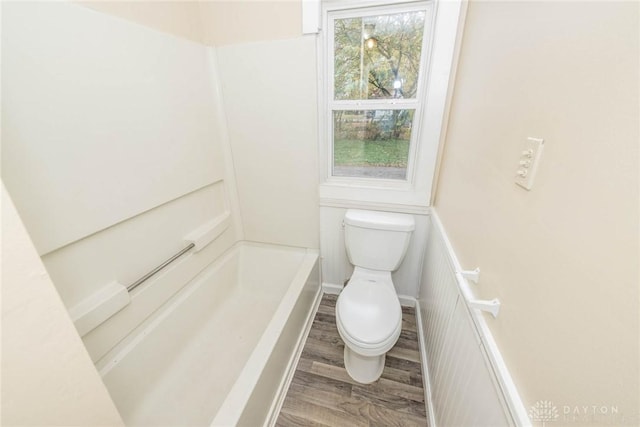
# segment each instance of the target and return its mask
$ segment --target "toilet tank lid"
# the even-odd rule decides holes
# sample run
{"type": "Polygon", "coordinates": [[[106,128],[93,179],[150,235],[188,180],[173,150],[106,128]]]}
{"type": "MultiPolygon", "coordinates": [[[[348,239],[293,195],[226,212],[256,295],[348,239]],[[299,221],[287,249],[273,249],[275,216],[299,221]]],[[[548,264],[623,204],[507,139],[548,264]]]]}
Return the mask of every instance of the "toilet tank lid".
{"type": "Polygon", "coordinates": [[[415,223],[412,215],[385,212],[350,209],[346,212],[344,220],[345,224],[358,227],[382,230],[397,231],[413,231],[415,228],[415,223]]]}

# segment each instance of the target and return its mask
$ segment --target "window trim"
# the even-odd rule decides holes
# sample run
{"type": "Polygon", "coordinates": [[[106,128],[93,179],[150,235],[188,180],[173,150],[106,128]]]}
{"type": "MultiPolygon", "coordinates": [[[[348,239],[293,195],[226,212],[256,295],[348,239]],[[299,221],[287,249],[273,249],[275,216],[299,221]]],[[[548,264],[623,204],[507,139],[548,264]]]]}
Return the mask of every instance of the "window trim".
{"type": "Polygon", "coordinates": [[[321,35],[318,39],[318,75],[319,109],[318,113],[320,184],[319,190],[321,203],[335,204],[342,200],[347,204],[362,202],[386,205],[414,206],[421,209],[429,206],[440,141],[453,66],[455,49],[459,35],[458,23],[462,10],[462,0],[455,0],[443,2],[432,0],[400,1],[384,1],[324,0],[322,4],[322,26],[321,35]],[[379,99],[362,101],[354,100],[334,100],[333,63],[333,20],[345,17],[378,15],[388,13],[398,13],[412,10],[427,10],[422,50],[421,70],[428,72],[421,76],[415,99],[407,100],[379,99]],[[414,116],[414,122],[418,119],[418,127],[412,130],[406,180],[333,176],[333,109],[397,109],[403,106],[413,105],[418,104],[414,116]]]}

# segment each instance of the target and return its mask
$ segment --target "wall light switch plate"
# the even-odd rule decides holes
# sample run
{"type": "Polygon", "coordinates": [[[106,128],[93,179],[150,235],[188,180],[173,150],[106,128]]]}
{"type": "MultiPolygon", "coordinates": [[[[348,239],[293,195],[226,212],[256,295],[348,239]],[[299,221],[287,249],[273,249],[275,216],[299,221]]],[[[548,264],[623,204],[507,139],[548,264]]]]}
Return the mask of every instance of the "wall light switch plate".
{"type": "Polygon", "coordinates": [[[544,145],[544,139],[529,137],[523,143],[518,162],[518,167],[516,173],[515,183],[527,190],[531,190],[543,149],[544,145]]]}

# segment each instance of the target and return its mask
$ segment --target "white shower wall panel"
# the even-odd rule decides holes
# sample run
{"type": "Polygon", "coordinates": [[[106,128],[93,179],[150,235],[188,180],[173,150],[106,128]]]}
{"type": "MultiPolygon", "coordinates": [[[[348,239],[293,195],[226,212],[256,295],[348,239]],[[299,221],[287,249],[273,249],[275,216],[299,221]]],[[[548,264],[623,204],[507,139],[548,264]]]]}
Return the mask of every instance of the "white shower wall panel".
{"type": "Polygon", "coordinates": [[[112,281],[117,281],[124,285],[132,283],[162,261],[185,246],[184,237],[190,232],[228,209],[225,197],[224,180],[167,203],[109,228],[42,256],[44,262],[66,306],[70,309],[112,281]]]}
{"type": "MultiPolygon", "coordinates": [[[[165,204],[86,238],[43,256],[43,260],[66,306],[70,309],[111,282],[116,281],[126,286],[132,283],[185,246],[184,237],[190,232],[228,209],[225,191],[225,180],[214,184],[165,204]]],[[[131,293],[131,302],[125,307],[96,328],[82,337],[88,351],[95,361],[136,327],[209,263],[237,241],[239,234],[232,222],[229,227],[213,242],[197,253],[191,252],[183,256],[131,293]]]]}
{"type": "Polygon", "coordinates": [[[249,240],[312,248],[319,247],[318,217],[317,122],[316,49],[315,36],[306,36],[292,39],[225,46],[216,49],[231,148],[236,176],[245,237],[249,240]]]}
{"type": "Polygon", "coordinates": [[[131,302],[82,338],[92,358],[96,362],[205,267],[242,237],[234,175],[217,72],[214,49],[66,2],[23,2],[3,5],[3,43],[2,176],[67,309],[72,309],[113,282],[129,285],[186,246],[185,237],[192,231],[222,215],[230,215],[229,225],[213,243],[197,253],[188,253],[130,293],[131,302]]]}
{"type": "Polygon", "coordinates": [[[44,254],[145,211],[224,178],[224,158],[217,135],[220,119],[216,113],[208,50],[205,46],[159,32],[67,2],[11,2],[3,5],[2,77],[3,98],[2,121],[2,176],[40,254],[44,254]]]}

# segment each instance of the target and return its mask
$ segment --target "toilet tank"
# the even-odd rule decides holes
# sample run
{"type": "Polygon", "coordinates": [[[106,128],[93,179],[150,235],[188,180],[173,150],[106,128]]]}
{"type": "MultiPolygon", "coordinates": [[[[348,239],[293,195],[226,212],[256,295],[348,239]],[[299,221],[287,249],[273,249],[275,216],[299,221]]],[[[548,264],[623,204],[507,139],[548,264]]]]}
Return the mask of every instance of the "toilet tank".
{"type": "Polygon", "coordinates": [[[344,218],[345,232],[345,245],[349,259],[354,266],[383,271],[395,271],[400,265],[406,253],[412,232],[415,228],[415,223],[412,215],[383,212],[358,210],[349,209],[346,213],[344,218]]]}

